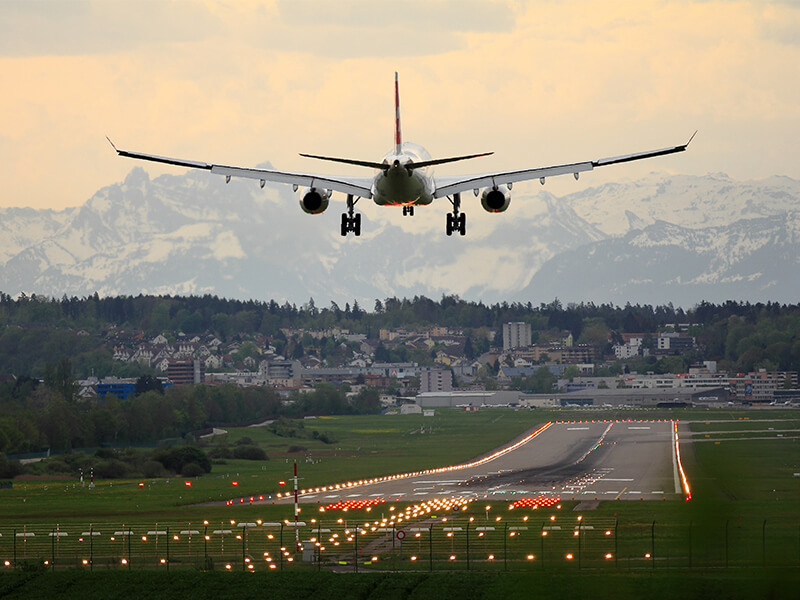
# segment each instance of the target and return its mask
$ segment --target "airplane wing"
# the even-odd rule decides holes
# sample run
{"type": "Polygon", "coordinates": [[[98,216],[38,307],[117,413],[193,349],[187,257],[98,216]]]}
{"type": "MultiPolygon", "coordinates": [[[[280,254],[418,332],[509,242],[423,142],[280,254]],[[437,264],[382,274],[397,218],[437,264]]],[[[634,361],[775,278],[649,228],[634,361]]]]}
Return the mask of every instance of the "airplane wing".
{"type": "Polygon", "coordinates": [[[118,155],[126,157],[179,166],[206,170],[227,177],[241,177],[259,180],[262,186],[266,181],[290,184],[301,186],[326,188],[346,194],[368,199],[372,197],[371,189],[373,178],[361,177],[353,177],[291,172],[255,168],[239,167],[180,159],[128,151],[117,148],[109,138],[109,141],[118,155]]]}
{"type": "Polygon", "coordinates": [[[543,184],[545,178],[572,173],[577,180],[579,173],[592,170],[596,167],[638,160],[670,154],[684,151],[695,136],[696,131],[686,144],[655,150],[614,157],[604,158],[595,160],[520,170],[451,177],[435,177],[436,189],[433,196],[437,198],[465,191],[510,184],[520,181],[539,179],[543,184]]]}

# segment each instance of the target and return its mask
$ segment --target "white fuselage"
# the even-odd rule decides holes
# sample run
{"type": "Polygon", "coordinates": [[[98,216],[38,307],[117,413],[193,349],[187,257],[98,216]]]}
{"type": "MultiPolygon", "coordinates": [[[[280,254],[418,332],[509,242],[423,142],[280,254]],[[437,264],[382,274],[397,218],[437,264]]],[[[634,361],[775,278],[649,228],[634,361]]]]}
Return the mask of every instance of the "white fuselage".
{"type": "Polygon", "coordinates": [[[407,169],[409,164],[430,160],[430,155],[425,149],[415,143],[403,142],[400,154],[390,150],[382,159],[382,163],[392,165],[387,170],[379,172],[375,177],[372,186],[372,198],[377,205],[386,206],[414,206],[427,205],[432,202],[435,188],[431,168],[407,169]]]}

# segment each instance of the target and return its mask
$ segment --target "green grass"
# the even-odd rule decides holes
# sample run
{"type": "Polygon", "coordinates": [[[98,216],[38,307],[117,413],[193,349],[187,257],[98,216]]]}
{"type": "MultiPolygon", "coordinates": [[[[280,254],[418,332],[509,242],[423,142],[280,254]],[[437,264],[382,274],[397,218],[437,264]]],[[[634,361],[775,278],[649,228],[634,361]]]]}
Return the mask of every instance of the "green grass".
{"type": "Polygon", "coordinates": [[[800,571],[757,571],[642,573],[583,573],[579,578],[571,573],[506,573],[499,577],[473,573],[337,574],[332,573],[268,574],[209,573],[201,575],[189,572],[162,574],[149,572],[127,573],[106,573],[67,572],[26,574],[20,573],[0,575],[0,596],[10,599],[58,596],[62,600],[84,600],[141,597],[156,597],[166,600],[176,598],[213,599],[264,597],[273,600],[295,600],[299,598],[365,600],[370,599],[393,600],[437,598],[441,600],[456,598],[461,600],[501,598],[505,600],[540,598],[544,600],[643,598],[654,600],[727,598],[737,600],[768,598],[794,600],[797,596],[800,571]]]}
{"type": "MultiPolygon", "coordinates": [[[[281,438],[262,428],[233,429],[225,436],[230,444],[246,436],[258,442],[272,458],[265,463],[231,460],[186,487],[182,478],[150,480],[140,489],[135,481],[101,481],[93,491],[66,481],[15,482],[13,490],[0,490],[0,559],[9,560],[15,538],[18,564],[32,571],[0,570],[0,596],[32,597],[57,591],[62,598],[123,597],[154,594],[165,598],[242,597],[269,592],[267,597],[440,598],[529,598],[532,590],[541,598],[670,597],[795,598],[800,569],[800,476],[800,439],[735,440],[722,438],[717,432],[735,430],[758,438],[787,421],[796,426],[796,411],[693,410],[665,411],[483,411],[471,414],[441,410],[431,419],[416,415],[339,417],[304,421],[305,429],[322,431],[337,440],[333,445],[310,439],[281,438]],[[507,503],[493,500],[488,522],[484,503],[474,503],[459,513],[439,512],[432,534],[427,529],[395,546],[379,543],[382,533],[362,536],[359,563],[362,570],[397,569],[397,574],[379,573],[338,575],[316,571],[298,560],[281,573],[265,572],[264,551],[280,557],[279,529],[252,529],[243,537],[234,526],[230,535],[213,535],[206,549],[200,536],[181,535],[170,543],[170,574],[158,560],[166,551],[166,537],[140,539],[148,530],[169,528],[170,534],[189,528],[204,531],[203,519],[209,520],[209,532],[235,521],[279,521],[292,516],[291,506],[204,506],[197,503],[279,490],[278,479],[290,480],[295,455],[299,460],[302,487],[445,465],[470,459],[514,438],[536,424],[556,419],[678,418],[715,437],[712,441],[681,445],[693,497],[690,502],[601,502],[598,508],[580,513],[584,524],[593,526],[577,539],[573,535],[577,502],[563,502],[560,508],[509,511],[507,503]],[[77,537],[90,523],[104,534],[94,542],[95,569],[91,574],[80,564],[88,549],[77,537]],[[218,572],[227,562],[234,572],[242,568],[242,551],[259,566],[255,574],[218,572]],[[563,528],[542,538],[540,529],[552,515],[563,528]],[[218,571],[196,574],[207,549],[218,571]],[[126,524],[136,529],[130,538],[109,536],[126,524]],[[53,556],[60,570],[43,573],[41,565],[53,556]],[[372,542],[379,561],[371,565],[364,548],[372,542]],[[47,535],[57,526],[71,537],[55,539],[47,535]],[[289,445],[305,445],[309,452],[288,454],[289,445]],[[466,561],[467,527],[471,527],[469,573],[466,561]],[[21,530],[38,532],[36,538],[16,538],[21,530]],[[506,527],[528,527],[511,538],[506,527]],[[120,565],[124,556],[131,557],[132,572],[120,565]],[[477,538],[478,525],[496,527],[477,538]],[[444,526],[463,528],[448,538],[444,526]],[[430,569],[431,544],[434,573],[411,572],[430,569]],[[645,555],[655,549],[654,561],[645,555]]],[[[387,504],[372,510],[321,514],[305,506],[303,518],[334,532],[390,514],[387,504]]],[[[326,550],[326,562],[353,571],[354,544],[343,543],[340,548],[326,550]]],[[[283,545],[292,545],[292,531],[285,530],[283,545]]],[[[306,528],[304,538],[316,533],[306,528]]]]}

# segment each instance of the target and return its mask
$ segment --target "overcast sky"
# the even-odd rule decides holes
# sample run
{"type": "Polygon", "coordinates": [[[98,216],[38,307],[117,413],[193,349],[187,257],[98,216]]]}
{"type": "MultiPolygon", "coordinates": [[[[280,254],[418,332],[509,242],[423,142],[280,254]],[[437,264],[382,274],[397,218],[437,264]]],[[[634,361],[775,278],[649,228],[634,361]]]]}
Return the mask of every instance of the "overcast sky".
{"type": "MultiPolygon", "coordinates": [[[[632,179],[652,171],[699,174],[722,171],[737,179],[762,178],[777,174],[800,179],[800,2],[655,0],[608,1],[346,0],[95,1],[91,0],[0,0],[0,174],[3,182],[0,205],[58,209],[82,204],[99,188],[121,180],[136,163],[116,156],[103,136],[109,135],[119,147],[171,156],[249,166],[268,161],[280,169],[342,172],[342,166],[315,163],[297,155],[306,152],[376,160],[392,146],[394,70],[399,71],[404,139],[424,145],[434,157],[490,151],[496,155],[464,164],[438,167],[440,174],[538,166],[597,158],[684,143],[696,128],[700,132],[687,153],[612,167],[547,184],[551,192],[564,193],[611,180],[632,179]]],[[[139,163],[153,175],[181,169],[139,163]]],[[[358,167],[344,167],[346,174],[365,174],[358,167]]]]}

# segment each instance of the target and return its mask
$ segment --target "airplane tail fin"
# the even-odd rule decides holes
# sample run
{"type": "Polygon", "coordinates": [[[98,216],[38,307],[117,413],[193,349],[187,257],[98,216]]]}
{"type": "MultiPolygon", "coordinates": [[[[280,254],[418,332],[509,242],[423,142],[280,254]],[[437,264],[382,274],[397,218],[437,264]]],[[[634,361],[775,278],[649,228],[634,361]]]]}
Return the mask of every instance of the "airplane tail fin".
{"type": "Polygon", "coordinates": [[[395,153],[399,155],[401,152],[402,140],[401,136],[400,117],[399,90],[398,75],[395,71],[395,103],[396,115],[395,138],[395,153]]]}

